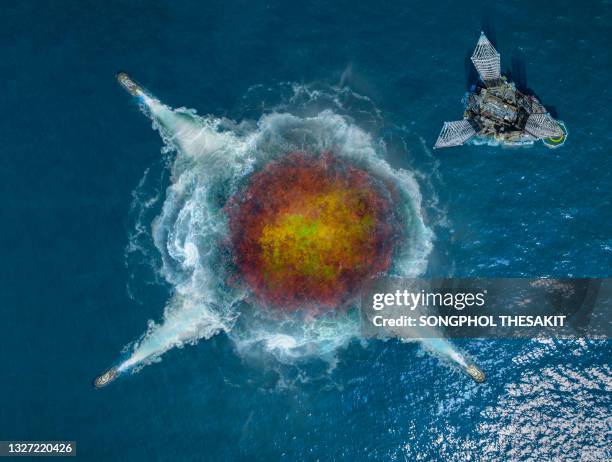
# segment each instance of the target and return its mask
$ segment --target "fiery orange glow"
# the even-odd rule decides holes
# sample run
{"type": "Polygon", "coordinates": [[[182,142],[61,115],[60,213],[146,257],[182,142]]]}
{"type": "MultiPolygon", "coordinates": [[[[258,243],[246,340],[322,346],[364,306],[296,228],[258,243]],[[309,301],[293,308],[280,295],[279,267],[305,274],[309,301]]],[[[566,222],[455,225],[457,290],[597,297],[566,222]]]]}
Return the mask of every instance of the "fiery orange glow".
{"type": "Polygon", "coordinates": [[[400,227],[391,207],[388,190],[365,171],[349,165],[329,154],[316,157],[301,153],[292,153],[277,162],[270,163],[261,171],[253,175],[245,191],[231,201],[228,207],[234,260],[241,274],[258,297],[277,308],[292,310],[306,307],[320,311],[341,307],[369,277],[387,270],[391,262],[393,237],[400,227]]]}

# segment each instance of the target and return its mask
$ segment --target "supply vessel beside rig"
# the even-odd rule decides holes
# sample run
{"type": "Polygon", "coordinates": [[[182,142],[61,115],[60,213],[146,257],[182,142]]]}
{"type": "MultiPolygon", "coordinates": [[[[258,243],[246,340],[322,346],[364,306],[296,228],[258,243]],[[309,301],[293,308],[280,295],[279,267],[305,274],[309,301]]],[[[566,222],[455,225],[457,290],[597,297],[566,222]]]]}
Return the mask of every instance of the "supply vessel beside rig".
{"type": "Polygon", "coordinates": [[[480,81],[472,86],[466,98],[466,108],[462,120],[445,122],[434,147],[439,148],[462,145],[474,137],[479,137],[484,140],[492,140],[504,145],[518,145],[531,144],[537,140],[542,140],[547,147],[558,147],[564,143],[567,133],[563,124],[555,120],[535,96],[522,93],[507,77],[500,74],[500,56],[482,31],[471,59],[480,77],[480,81]]]}

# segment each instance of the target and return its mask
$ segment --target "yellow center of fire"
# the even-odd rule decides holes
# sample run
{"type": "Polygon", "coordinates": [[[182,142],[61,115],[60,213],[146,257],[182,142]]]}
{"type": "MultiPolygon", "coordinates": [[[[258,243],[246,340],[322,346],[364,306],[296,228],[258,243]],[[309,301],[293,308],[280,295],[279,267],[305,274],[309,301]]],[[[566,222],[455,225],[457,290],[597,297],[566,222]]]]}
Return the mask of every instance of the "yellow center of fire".
{"type": "Polygon", "coordinates": [[[287,276],[297,276],[307,278],[313,282],[326,282],[339,277],[344,269],[356,270],[364,265],[364,256],[369,254],[374,244],[371,238],[375,225],[375,220],[368,212],[364,199],[366,191],[343,188],[316,194],[307,195],[277,215],[276,219],[263,227],[259,241],[264,274],[269,284],[275,286],[281,284],[287,276]]]}

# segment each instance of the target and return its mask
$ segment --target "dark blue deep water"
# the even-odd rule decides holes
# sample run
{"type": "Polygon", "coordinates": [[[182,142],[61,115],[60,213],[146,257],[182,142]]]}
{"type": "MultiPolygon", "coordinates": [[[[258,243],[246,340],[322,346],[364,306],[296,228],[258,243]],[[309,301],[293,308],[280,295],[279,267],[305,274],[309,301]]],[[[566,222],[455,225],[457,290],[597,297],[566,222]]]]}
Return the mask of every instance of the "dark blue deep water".
{"type": "Polygon", "coordinates": [[[113,78],[118,70],[127,70],[169,104],[234,118],[245,116],[244,99],[260,85],[274,93],[283,83],[345,87],[370,99],[385,120],[372,135],[389,141],[389,164],[420,172],[426,217],[436,236],[427,274],[441,276],[611,276],[612,260],[612,74],[612,6],[609,1],[503,2],[399,1],[355,2],[207,1],[4,1],[0,7],[0,144],[0,248],[0,440],[76,440],[81,460],[604,460],[610,457],[612,369],[610,343],[587,340],[556,341],[457,341],[487,372],[490,380],[482,387],[414,344],[354,342],[340,351],[331,373],[318,362],[304,364],[281,379],[275,371],[241,359],[225,334],[167,353],[161,361],[98,391],[90,381],[117,358],[121,349],[145,330],[147,319],[160,319],[170,289],[125,257],[133,227],[132,194],[148,168],[160,170],[161,141],[113,78]],[[442,121],[460,118],[469,73],[464,63],[483,28],[501,53],[503,68],[535,93],[570,130],[566,146],[552,151],[539,144],[518,150],[473,145],[431,152],[442,121]]]}

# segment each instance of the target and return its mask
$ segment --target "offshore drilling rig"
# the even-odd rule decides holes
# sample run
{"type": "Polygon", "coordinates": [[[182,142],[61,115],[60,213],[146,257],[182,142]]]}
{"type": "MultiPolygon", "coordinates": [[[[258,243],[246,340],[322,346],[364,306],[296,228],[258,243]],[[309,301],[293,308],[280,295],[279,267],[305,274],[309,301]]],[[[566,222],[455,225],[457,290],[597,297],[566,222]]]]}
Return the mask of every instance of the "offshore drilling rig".
{"type": "Polygon", "coordinates": [[[465,100],[466,106],[462,120],[445,122],[434,147],[439,148],[462,145],[473,137],[492,140],[504,145],[518,145],[531,144],[537,140],[541,140],[549,147],[558,147],[564,143],[567,133],[564,126],[553,118],[535,96],[522,93],[517,89],[515,84],[500,73],[500,56],[482,31],[471,59],[481,80],[471,88],[465,100]]]}

